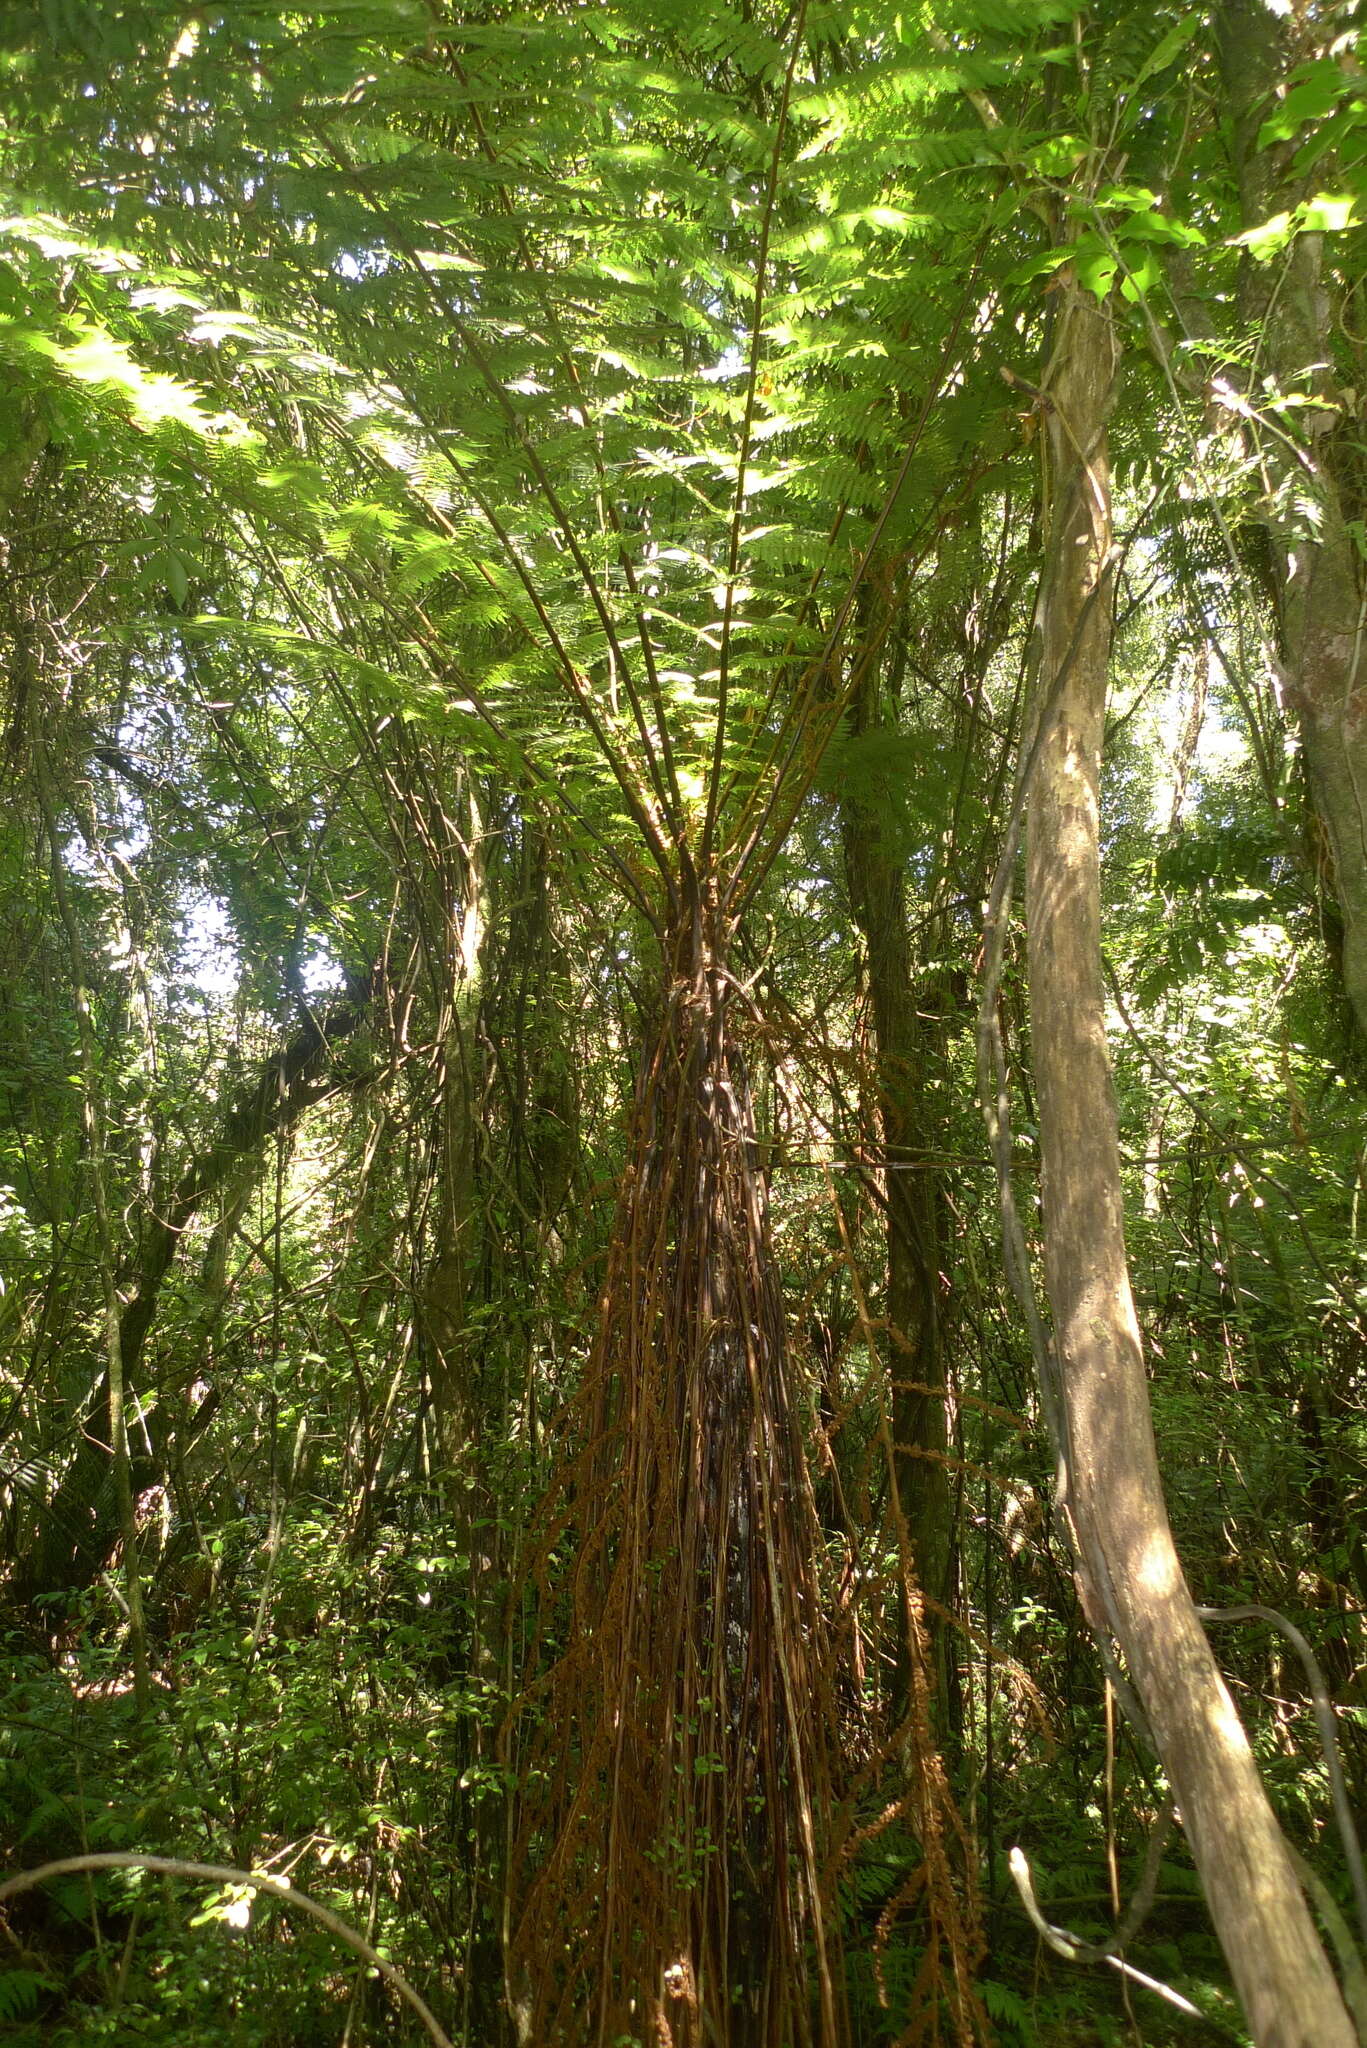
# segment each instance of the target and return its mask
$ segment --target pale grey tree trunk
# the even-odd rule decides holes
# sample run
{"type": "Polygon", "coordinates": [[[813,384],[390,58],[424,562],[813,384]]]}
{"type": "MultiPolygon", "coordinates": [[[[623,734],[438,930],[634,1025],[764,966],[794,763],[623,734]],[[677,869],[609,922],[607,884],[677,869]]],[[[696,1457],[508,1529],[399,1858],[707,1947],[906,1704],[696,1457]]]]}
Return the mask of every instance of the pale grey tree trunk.
{"type": "MultiPolygon", "coordinates": [[[[1367,578],[1352,527],[1364,514],[1351,440],[1360,436],[1360,396],[1339,390],[1333,369],[1335,293],[1321,233],[1301,232],[1270,261],[1246,258],[1239,298],[1241,335],[1256,347],[1246,388],[1255,416],[1268,401],[1300,395],[1313,403],[1278,411],[1256,434],[1264,471],[1266,521],[1276,586],[1283,687],[1299,726],[1323,872],[1342,922],[1342,973],[1358,1031],[1367,1039],[1367,622],[1367,578]]],[[[1225,0],[1219,18],[1219,47],[1245,228],[1254,228],[1297,206],[1312,188],[1334,184],[1332,168],[1321,162],[1308,183],[1294,172],[1291,143],[1259,147],[1259,136],[1289,71],[1304,54],[1293,39],[1301,32],[1260,0],[1225,0]]]]}
{"type": "Polygon", "coordinates": [[[1354,2030],[1316,1932],[1245,1735],[1193,1605],[1174,1546],[1159,1474],[1142,1347],[1127,1265],[1117,1116],[1106,1035],[1100,928],[1099,778],[1111,633],[1112,537],[1106,427],[1119,356],[1108,316],[1065,269],[1056,300],[1056,343],[1046,380],[1047,555],[1042,595],[1038,731],[1028,812],[1027,895],[1032,1053],[1039,1107],[1045,1266],[1071,1514],[1093,1626],[1111,1636],[1123,1657],[1175,1795],[1214,1921],[1258,2048],[1354,2048],[1354,2030]]]}

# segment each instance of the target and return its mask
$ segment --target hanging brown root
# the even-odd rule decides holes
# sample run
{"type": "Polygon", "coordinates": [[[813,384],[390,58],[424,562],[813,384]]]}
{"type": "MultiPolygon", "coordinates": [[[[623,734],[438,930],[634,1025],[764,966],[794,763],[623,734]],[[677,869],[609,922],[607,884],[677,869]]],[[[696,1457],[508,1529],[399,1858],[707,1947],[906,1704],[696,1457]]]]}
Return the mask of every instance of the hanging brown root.
{"type": "MultiPolygon", "coordinates": [[[[737,1000],[722,941],[697,919],[679,938],[657,1038],[639,1090],[594,1348],[573,1419],[576,1437],[553,1487],[532,1565],[548,1672],[519,1705],[522,1802],[510,1860],[509,1987],[521,2038],[545,2048],[638,2042],[678,2048],[836,2048],[849,2038],[834,1886],[848,1855],[867,1832],[837,1780],[857,1774],[863,1798],[888,1761],[899,1784],[891,1811],[907,1814],[925,1855],[923,1894],[942,1923],[953,1890],[942,1811],[953,1811],[929,1739],[929,1679],[920,1609],[907,1611],[919,1651],[908,1730],[881,1747],[855,1726],[859,1701],[833,1685],[839,1642],[828,1622],[823,1548],[794,1401],[746,1070],[729,1026],[737,1000]]],[[[941,1987],[941,1934],[968,1968],[972,1941],[960,1925],[937,1927],[926,1999],[969,2042],[963,1985],[941,1987]]]]}
{"type": "Polygon", "coordinates": [[[757,1161],[745,1069],[727,1034],[730,982],[719,954],[691,931],[683,941],[635,1111],[631,1164],[621,1193],[597,1340],[581,1395],[582,1446],[563,1469],[538,1571],[546,1617],[558,1614],[550,1588],[550,1542],[574,1544],[561,1652],[531,1710],[525,1815],[510,1874],[522,1907],[510,1949],[513,1984],[524,1987],[527,2036],[539,2043],[636,2040],[674,2044],[836,2042],[840,2036],[832,1942],[818,1875],[830,1795],[826,1757],[827,1690],[815,1524],[788,1384],[781,1305],[769,1257],[765,1189],[757,1161]]]}

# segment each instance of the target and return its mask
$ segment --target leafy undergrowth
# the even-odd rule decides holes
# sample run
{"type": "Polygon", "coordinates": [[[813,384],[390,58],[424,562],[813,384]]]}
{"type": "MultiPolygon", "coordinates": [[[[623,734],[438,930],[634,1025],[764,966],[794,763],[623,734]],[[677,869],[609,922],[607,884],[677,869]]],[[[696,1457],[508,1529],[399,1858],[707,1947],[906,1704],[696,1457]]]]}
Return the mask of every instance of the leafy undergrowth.
{"type": "MultiPolygon", "coordinates": [[[[353,1923],[419,1987],[454,2040],[473,2048],[505,2041],[496,1877],[505,1816],[494,1742],[504,1703],[497,1687],[472,1669],[467,1578],[429,1523],[421,1538],[393,1536],[364,1575],[343,1561],[322,1523],[293,1528],[274,1575],[267,1620],[255,1629],[261,1590],[247,1581],[168,1649],[150,1718],[139,1725],[126,1671],[89,1616],[58,1667],[16,1645],[0,1720],[0,1833],[18,1867],[88,1851],[131,1850],[276,1872],[353,1923]]],[[[121,1871],[61,1878],[10,1907],[11,1946],[0,1962],[0,2028],[15,2048],[140,2041],[168,2048],[295,2048],[295,2044],[419,2040],[421,2031],[370,1971],[313,1926],[276,1905],[189,1881],[121,1871]]],[[[1189,1868],[1174,1851],[1134,1960],[1199,2007],[1204,2023],[1175,2013],[1139,1986],[1127,1993],[1109,1970],[1069,1968],[1037,1944],[1012,1895],[994,1908],[980,1993],[1002,2048],[1167,2048],[1167,2044],[1245,2043],[1189,1868]]],[[[855,1868],[846,1899],[847,1984],[859,2048],[898,2040],[921,1958],[912,1924],[875,1951],[877,1915],[916,1858],[914,1841],[882,1835],[855,1868]]],[[[1084,1838],[1087,1818],[1043,1805],[1048,1777],[1018,1781],[1032,1797],[1017,1819],[1056,1852],[1039,1886],[1046,1911],[1092,1939],[1106,1935],[1099,1862],[1084,1838]]]]}
{"type": "MultiPolygon", "coordinates": [[[[348,1920],[415,1982],[452,2032],[477,2039],[497,1996],[493,1903],[477,1878],[501,1816],[500,1778],[491,1756],[503,1698],[471,1657],[468,1602],[450,1586],[455,1561],[429,1523],[418,1541],[396,1537],[366,1575],[336,1560],[335,1533],[323,1524],[292,1529],[259,1630],[260,1593],[247,1586],[168,1648],[148,1720],[139,1725],[126,1671],[89,1630],[76,1637],[59,1667],[21,1651],[0,1709],[0,1834],[19,1867],[93,1851],[123,1850],[274,1872],[348,1920]],[[489,1961],[484,1984],[466,1970],[489,1961]]],[[[9,1908],[16,1944],[0,1962],[0,2021],[18,2046],[138,2039],[184,2048],[284,2048],[284,2044],[407,2038],[387,1990],[320,1929],[268,1901],[240,1899],[194,1882],[123,1870],[58,1879],[9,1908]]]]}
{"type": "MultiPolygon", "coordinates": [[[[0,1699],[0,1841],[11,1869],[93,1851],[133,1851],[275,1873],[345,1919],[412,1980],[459,2048],[497,2048],[511,2040],[504,2004],[501,1871],[509,1816],[498,1739],[508,1705],[501,1658],[487,1647],[509,1624],[508,1587],[471,1572],[467,1542],[426,1496],[369,1534],[364,1556],[328,1514],[296,1513],[274,1547],[261,1521],[223,1531],[216,1592],[179,1635],[161,1610],[152,1711],[138,1720],[117,1612],[104,1587],[63,1623],[56,1661],[16,1636],[3,1644],[9,1684],[0,1699]]],[[[59,1879],[12,1902],[0,1963],[0,2034],[17,2048],[142,2040],[166,2048],[266,2048],[420,2040],[421,2030],[374,1973],[315,1926],[271,1900],[122,1869],[59,1879]]],[[[1099,1701],[1077,1685],[1068,1749],[1055,1740],[1056,1705],[1030,1710],[1025,1679],[993,1694],[995,1800],[991,1819],[962,1781],[956,1788],[988,1889],[986,1841],[995,1843],[979,1993],[1001,2048],[1248,2048],[1180,1832],[1167,1844],[1153,1907],[1128,1959],[1197,2008],[1197,2019],[1103,1966],[1069,1966],[1036,1941],[1005,1874],[1005,1848],[1025,1845],[1045,1916],[1093,1942],[1109,1934],[1099,1701]]],[[[846,1986],[857,2048],[890,2048],[905,2036],[924,1952],[915,1917],[888,1915],[919,1865],[919,1844],[901,1821],[872,1829],[841,1883],[846,1986]]],[[[1278,1809],[1338,1890],[1317,1758],[1264,1721],[1256,1739],[1278,1809]]],[[[1136,1883],[1160,1797],[1149,1769],[1121,1742],[1114,1791],[1121,1893],[1136,1883]]],[[[1025,1597],[999,1631],[1043,1681],[1071,1656],[1063,1624],[1025,1597]]]]}

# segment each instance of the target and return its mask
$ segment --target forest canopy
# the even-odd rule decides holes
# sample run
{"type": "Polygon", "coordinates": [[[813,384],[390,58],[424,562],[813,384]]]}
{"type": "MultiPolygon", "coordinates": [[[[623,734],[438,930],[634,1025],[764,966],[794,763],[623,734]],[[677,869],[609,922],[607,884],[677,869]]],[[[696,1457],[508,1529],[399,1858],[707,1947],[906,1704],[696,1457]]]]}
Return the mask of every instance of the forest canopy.
{"type": "Polygon", "coordinates": [[[1311,2048],[1367,2044],[1367,1546],[1367,442],[1367,77],[1355,11],[1333,4],[811,0],[340,0],[316,7],[12,0],[0,27],[0,1640],[0,2023],[17,2043],[446,2043],[448,2048],[824,2048],[1220,2042],[1311,2048]]]}

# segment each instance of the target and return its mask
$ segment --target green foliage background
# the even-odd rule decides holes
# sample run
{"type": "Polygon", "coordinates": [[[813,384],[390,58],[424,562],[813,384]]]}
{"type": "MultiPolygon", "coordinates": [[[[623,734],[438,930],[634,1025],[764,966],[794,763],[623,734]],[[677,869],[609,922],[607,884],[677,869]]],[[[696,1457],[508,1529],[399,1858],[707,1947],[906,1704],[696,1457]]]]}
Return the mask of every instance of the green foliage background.
{"type": "MultiPolygon", "coordinates": [[[[1156,1422],[1180,1549],[1198,1599],[1282,1608],[1317,1645],[1359,1804],[1367,1770],[1362,1055],[1338,987],[1334,898],[1279,673],[1265,530],[1275,437],[1312,445],[1311,400],[1258,381],[1239,280],[1322,235],[1339,425],[1359,407],[1366,122],[1358,32],[1325,11],[1257,139],[1300,180],[1297,206],[1246,229],[1207,10],[959,0],[950,12],[869,4],[448,7],[434,1],[204,8],[45,0],[0,22],[0,609],[10,801],[0,825],[0,1497],[8,1683],[0,1705],[0,1842],[13,1864],[113,1847],[287,1871],[412,1975],[458,2042],[513,2039],[502,1979],[513,1705],[561,1643],[534,1628],[528,1545],[587,1351],[664,937],[690,871],[734,883],[746,1040],[832,1589],[860,1546],[863,1709],[888,1712],[897,1624],[879,1376],[886,1205],[869,959],[851,886],[849,820],[868,820],[906,890],[909,1007],[926,1027],[909,1089],[944,1212],[955,1584],[950,1775],[989,1936],[979,1989],[997,2039],[1032,2044],[1243,2038],[1184,1850],[1170,1848],[1138,1962],[1202,2008],[1196,2023],[1037,1951],[1004,1872],[1012,1842],[1036,1856],[1046,1911],[1098,1939],[1110,1924],[1108,1858],[1132,1880],[1163,1788],[1129,1733],[1114,1735],[1057,1527],[1026,1342],[1004,1294],[971,1048],[981,916],[1018,761],[1040,543],[1036,445],[1060,238],[1124,338],[1127,366],[1113,431],[1124,543],[1104,808],[1112,1040],[1156,1422]],[[77,1469],[105,1369],[88,1104],[100,1105],[121,1303],[150,1303],[129,1395],[154,1693],[138,1712],[115,1541],[89,1574],[25,1580],[77,1469]],[[313,1061],[287,1116],[245,1107],[302,1039],[313,1061]]],[[[0,2014],[16,2042],[391,2040],[400,2023],[376,1981],[284,1915],[126,1873],[66,1880],[13,1908],[0,2014]]],[[[863,1789],[863,1841],[839,1879],[853,2040],[895,2042],[928,2027],[922,1923],[900,1904],[923,1847],[863,1789]]],[[[1252,1628],[1220,1644],[1287,1829],[1347,1902],[1302,1674],[1252,1628]]],[[[1016,1055],[1019,1200],[1036,1220],[1022,963],[1012,951],[1000,1002],[1016,1055]]],[[[1362,510],[1356,429],[1338,460],[1362,510]]]]}

